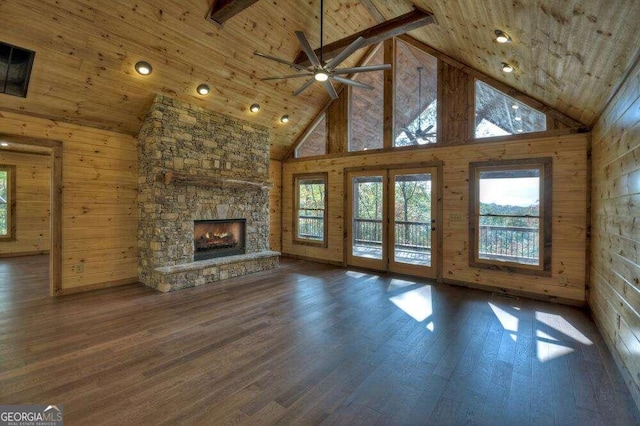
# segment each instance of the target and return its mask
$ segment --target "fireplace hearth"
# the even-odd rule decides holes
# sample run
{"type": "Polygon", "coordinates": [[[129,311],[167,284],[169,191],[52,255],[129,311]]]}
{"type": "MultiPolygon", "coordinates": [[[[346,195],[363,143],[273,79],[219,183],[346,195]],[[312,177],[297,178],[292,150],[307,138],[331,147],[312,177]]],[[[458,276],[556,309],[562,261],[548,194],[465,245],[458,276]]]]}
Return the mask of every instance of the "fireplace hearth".
{"type": "Polygon", "coordinates": [[[202,220],[194,221],[194,261],[204,260],[206,259],[245,254],[245,237],[246,219],[226,219],[224,220],[202,220]]]}

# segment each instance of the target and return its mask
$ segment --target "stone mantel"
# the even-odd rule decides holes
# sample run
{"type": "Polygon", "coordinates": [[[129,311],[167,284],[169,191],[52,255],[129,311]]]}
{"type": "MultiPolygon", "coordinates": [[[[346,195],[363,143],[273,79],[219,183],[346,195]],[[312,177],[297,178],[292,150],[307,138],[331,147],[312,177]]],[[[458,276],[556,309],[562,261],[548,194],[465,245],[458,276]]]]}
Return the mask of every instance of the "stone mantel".
{"type": "Polygon", "coordinates": [[[157,94],[138,135],[138,216],[139,282],[164,292],[202,285],[278,267],[280,255],[269,250],[269,133],[266,127],[240,120],[181,101],[157,94]],[[195,262],[194,220],[244,219],[246,224],[246,254],[195,262]]]}
{"type": "Polygon", "coordinates": [[[188,173],[184,173],[168,170],[157,173],[156,181],[162,182],[166,185],[173,183],[178,184],[196,185],[206,187],[231,188],[249,190],[253,189],[258,190],[268,190],[272,187],[272,183],[266,181],[256,180],[250,180],[234,179],[216,176],[212,176],[204,174],[188,173]]]}

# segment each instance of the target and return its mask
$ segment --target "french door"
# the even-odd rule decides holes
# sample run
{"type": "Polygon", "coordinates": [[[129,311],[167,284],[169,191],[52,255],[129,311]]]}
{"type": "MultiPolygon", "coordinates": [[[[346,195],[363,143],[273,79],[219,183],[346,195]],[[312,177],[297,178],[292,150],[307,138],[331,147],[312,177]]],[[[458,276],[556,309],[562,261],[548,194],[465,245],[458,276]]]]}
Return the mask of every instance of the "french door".
{"type": "Polygon", "coordinates": [[[437,177],[436,168],[413,168],[411,169],[387,169],[347,172],[347,183],[348,208],[347,217],[347,263],[351,265],[386,271],[436,278],[437,248],[437,177]]]}

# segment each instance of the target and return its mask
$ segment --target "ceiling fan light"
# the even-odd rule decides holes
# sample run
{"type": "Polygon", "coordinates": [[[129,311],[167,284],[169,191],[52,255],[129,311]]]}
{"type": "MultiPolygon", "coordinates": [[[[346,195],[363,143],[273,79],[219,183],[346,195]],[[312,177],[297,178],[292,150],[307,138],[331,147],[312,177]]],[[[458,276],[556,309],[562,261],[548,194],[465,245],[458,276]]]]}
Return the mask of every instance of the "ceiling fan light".
{"type": "Polygon", "coordinates": [[[254,113],[258,112],[260,109],[260,105],[256,103],[255,103],[250,106],[250,111],[254,113]]]}
{"type": "Polygon", "coordinates": [[[328,80],[329,76],[326,72],[322,71],[320,71],[315,73],[314,77],[316,81],[323,82],[328,80]]]}
{"type": "Polygon", "coordinates": [[[210,93],[210,87],[206,84],[200,84],[197,88],[197,92],[201,95],[206,95],[210,93]]]}
{"type": "Polygon", "coordinates": [[[495,32],[496,37],[495,40],[499,43],[508,43],[512,41],[511,37],[506,33],[502,30],[496,29],[495,32]]]}
{"type": "Polygon", "coordinates": [[[514,71],[514,67],[511,65],[505,62],[502,62],[501,64],[501,68],[503,72],[507,73],[511,73],[514,71]]]}
{"type": "Polygon", "coordinates": [[[152,70],[152,67],[148,62],[144,61],[140,61],[135,64],[135,68],[137,72],[141,75],[147,75],[151,74],[152,70]]]}

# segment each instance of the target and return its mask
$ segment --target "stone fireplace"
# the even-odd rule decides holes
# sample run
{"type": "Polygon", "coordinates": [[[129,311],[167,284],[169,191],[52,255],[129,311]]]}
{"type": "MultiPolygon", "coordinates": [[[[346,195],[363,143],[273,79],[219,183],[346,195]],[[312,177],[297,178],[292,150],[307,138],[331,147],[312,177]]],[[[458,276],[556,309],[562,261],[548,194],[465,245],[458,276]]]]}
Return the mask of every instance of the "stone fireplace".
{"type": "Polygon", "coordinates": [[[147,114],[139,135],[139,217],[138,222],[139,280],[149,286],[165,292],[209,283],[277,267],[280,253],[269,251],[269,142],[267,129],[158,94],[147,114]],[[212,224],[216,224],[222,228],[212,229],[212,224]]]}
{"type": "Polygon", "coordinates": [[[194,261],[203,260],[213,258],[245,254],[245,235],[246,219],[224,219],[222,220],[198,220],[194,221],[194,261]]]}

